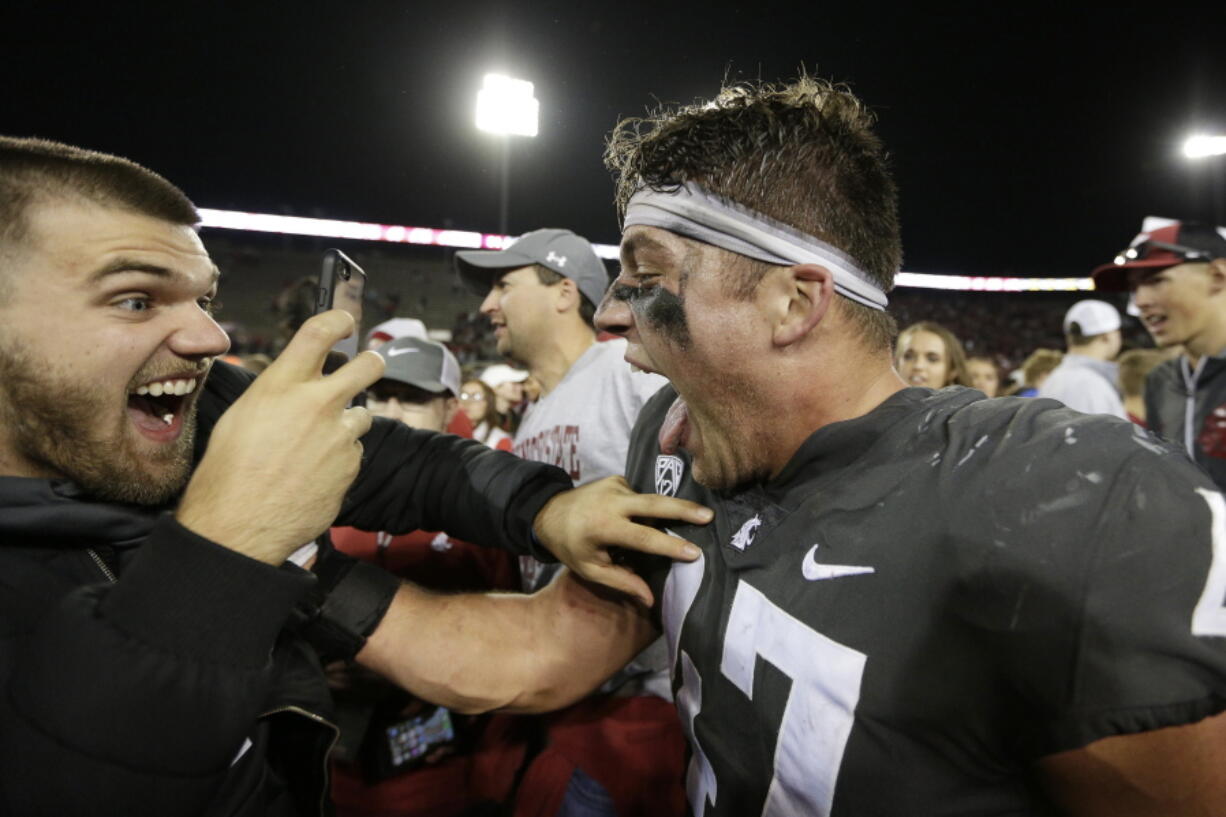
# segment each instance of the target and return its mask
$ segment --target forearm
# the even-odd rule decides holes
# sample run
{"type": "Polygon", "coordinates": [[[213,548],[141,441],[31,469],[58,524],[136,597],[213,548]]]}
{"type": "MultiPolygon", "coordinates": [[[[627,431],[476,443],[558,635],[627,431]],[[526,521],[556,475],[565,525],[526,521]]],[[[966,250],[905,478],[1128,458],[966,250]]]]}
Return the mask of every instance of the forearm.
{"type": "Polygon", "coordinates": [[[445,530],[456,538],[489,546],[500,546],[521,554],[532,553],[531,530],[536,515],[549,499],[572,485],[563,471],[489,448],[476,441],[411,428],[392,421],[378,421],[362,441],[366,452],[360,475],[347,495],[338,524],[397,533],[416,529],[445,530]]]}
{"type": "Polygon", "coordinates": [[[1226,760],[1226,714],[1219,714],[1191,724],[1102,739],[1086,747],[1042,758],[1039,766],[1042,778],[1052,796],[1067,814],[1082,817],[1193,817],[1226,813],[1226,779],[1221,772],[1226,760]]]}
{"type": "MultiPolygon", "coordinates": [[[[532,524],[545,502],[572,484],[562,470],[493,450],[476,441],[411,428],[395,421],[378,418],[362,440],[364,452],[360,473],[347,494],[336,524],[399,533],[420,529],[445,531],[465,541],[505,548],[517,553],[549,557],[531,543],[532,524]]],[[[231,404],[241,397],[254,379],[250,373],[218,361],[209,377],[200,401],[196,456],[202,457],[216,423],[231,404]]]]}
{"type": "Polygon", "coordinates": [[[480,712],[496,709],[518,712],[540,712],[559,708],[584,697],[634,656],[657,635],[644,607],[622,595],[595,589],[564,571],[553,583],[535,595],[497,594],[437,595],[407,584],[401,588],[387,615],[357,657],[358,662],[382,674],[422,698],[462,712],[480,712]]]}

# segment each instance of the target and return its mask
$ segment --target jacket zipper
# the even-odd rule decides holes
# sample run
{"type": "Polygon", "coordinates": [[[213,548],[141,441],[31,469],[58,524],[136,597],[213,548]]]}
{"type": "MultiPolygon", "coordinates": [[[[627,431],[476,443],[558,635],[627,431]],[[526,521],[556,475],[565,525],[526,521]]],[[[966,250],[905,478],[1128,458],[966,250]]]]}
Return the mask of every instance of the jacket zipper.
{"type": "Polygon", "coordinates": [[[258,717],[262,718],[279,713],[290,712],[295,713],[314,721],[330,730],[332,735],[322,759],[322,775],[323,785],[320,792],[318,806],[321,817],[326,813],[326,801],[330,788],[329,758],[335,746],[340,734],[339,727],[322,717],[297,706],[287,705],[266,711],[258,717]]]}
{"type": "Polygon", "coordinates": [[[108,580],[112,584],[117,582],[117,578],[110,568],[106,564],[100,556],[92,547],[86,551],[108,580]]]}
{"type": "Polygon", "coordinates": [[[1189,456],[1196,462],[1195,435],[1194,430],[1196,393],[1199,376],[1205,365],[1206,357],[1202,356],[1197,362],[1195,368],[1190,368],[1185,356],[1180,357],[1180,372],[1183,378],[1186,393],[1184,425],[1184,446],[1189,456]]]}

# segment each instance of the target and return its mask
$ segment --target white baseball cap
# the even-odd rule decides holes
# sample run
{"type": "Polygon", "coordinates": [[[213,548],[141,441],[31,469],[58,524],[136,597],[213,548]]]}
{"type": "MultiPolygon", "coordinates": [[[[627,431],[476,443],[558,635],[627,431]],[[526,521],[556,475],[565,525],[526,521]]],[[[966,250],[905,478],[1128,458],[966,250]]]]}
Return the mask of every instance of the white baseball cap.
{"type": "Polygon", "coordinates": [[[1112,305],[1104,301],[1090,299],[1077,302],[1067,312],[1064,318],[1063,327],[1066,333],[1072,331],[1075,324],[1081,336],[1090,337],[1121,329],[1121,319],[1118,310],[1112,305]]]}
{"type": "Polygon", "coordinates": [[[500,385],[510,382],[515,383],[525,381],[530,374],[526,371],[517,369],[505,364],[497,364],[487,367],[478,378],[491,388],[496,388],[500,385]]]}
{"type": "Polygon", "coordinates": [[[366,340],[368,345],[372,340],[378,340],[384,342],[406,337],[411,337],[425,340],[429,339],[426,326],[421,320],[413,318],[394,318],[383,322],[372,328],[368,333],[366,340]]]}

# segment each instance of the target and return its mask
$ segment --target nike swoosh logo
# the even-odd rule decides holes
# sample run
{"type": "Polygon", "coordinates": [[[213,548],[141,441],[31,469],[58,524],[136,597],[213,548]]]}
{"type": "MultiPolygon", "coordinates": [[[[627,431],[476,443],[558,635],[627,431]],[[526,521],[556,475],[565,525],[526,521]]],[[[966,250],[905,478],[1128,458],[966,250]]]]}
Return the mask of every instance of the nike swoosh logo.
{"type": "Polygon", "coordinates": [[[816,561],[816,555],[819,545],[814,545],[808,552],[803,560],[802,567],[804,578],[810,581],[815,581],[855,575],[874,573],[876,568],[865,566],[823,564],[816,561]]]}
{"type": "Polygon", "coordinates": [[[386,356],[391,357],[403,354],[420,352],[418,348],[407,347],[405,348],[389,349],[386,356]]]}

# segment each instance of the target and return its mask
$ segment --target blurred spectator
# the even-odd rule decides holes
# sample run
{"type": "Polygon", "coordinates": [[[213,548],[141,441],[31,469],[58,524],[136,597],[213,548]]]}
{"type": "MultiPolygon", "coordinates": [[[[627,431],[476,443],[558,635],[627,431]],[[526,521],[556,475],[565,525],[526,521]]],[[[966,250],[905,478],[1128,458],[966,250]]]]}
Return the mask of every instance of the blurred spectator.
{"type": "Polygon", "coordinates": [[[1118,367],[1114,360],[1120,350],[1122,342],[1120,315],[1113,305],[1100,300],[1088,299],[1074,304],[1065,315],[1063,325],[1067,343],[1067,351],[1062,360],[1038,390],[1038,396],[1059,400],[1072,409],[1089,414],[1105,414],[1127,419],[1117,387],[1118,367]]]}
{"type": "Polygon", "coordinates": [[[1059,365],[1063,358],[1063,352],[1055,349],[1045,348],[1039,348],[1030,354],[1023,362],[1018,371],[1021,373],[1021,381],[1014,395],[1022,397],[1036,397],[1039,389],[1053,370],[1059,365]]]}
{"type": "Polygon", "coordinates": [[[965,353],[959,340],[945,327],[930,321],[922,321],[906,327],[899,335],[896,346],[896,365],[901,376],[910,386],[924,386],[937,389],[956,384],[968,385],[965,353]]]}
{"type": "Polygon", "coordinates": [[[988,397],[995,397],[999,395],[1001,381],[1000,372],[998,367],[994,360],[985,356],[974,356],[967,359],[966,363],[968,378],[972,387],[984,393],[988,397]]]}
{"type": "Polygon", "coordinates": [[[491,388],[495,396],[495,408],[500,419],[500,424],[504,429],[513,433],[517,426],[524,407],[524,398],[523,383],[529,376],[529,372],[503,364],[495,364],[488,367],[480,374],[479,379],[491,388]]]}
{"type": "Polygon", "coordinates": [[[1152,431],[1179,445],[1211,476],[1219,488],[1226,488],[1226,355],[1226,228],[1148,216],[1127,250],[1092,272],[1097,287],[1107,290],[1128,288],[1144,325],[1160,348],[1183,347],[1181,356],[1157,366],[1146,379],[1146,419],[1152,431]]]}
{"type": "Polygon", "coordinates": [[[441,343],[412,337],[403,337],[381,345],[377,352],[386,362],[385,375],[368,389],[366,404],[373,414],[401,421],[412,427],[439,430],[444,430],[458,409],[460,367],[454,356],[441,343]]]}
{"type": "MultiPolygon", "coordinates": [[[[429,339],[427,327],[424,322],[417,318],[391,318],[377,325],[366,334],[365,348],[369,350],[377,350],[385,343],[402,338],[416,338],[424,341],[429,339]]],[[[464,437],[471,437],[473,430],[471,422],[463,412],[453,411],[444,431],[464,437]]]]}
{"type": "MultiPolygon", "coordinates": [[[[341,732],[333,762],[333,797],[339,817],[375,817],[379,815],[454,817],[491,806],[513,783],[513,770],[488,769],[469,751],[490,719],[467,717],[424,702],[359,667],[329,667],[341,732]]],[[[338,549],[432,589],[442,591],[513,589],[518,585],[514,559],[504,551],[474,546],[434,531],[417,531],[401,535],[334,527],[331,538],[338,549]]],[[[385,374],[367,392],[367,407],[375,414],[395,419],[415,428],[443,430],[456,412],[460,393],[458,360],[439,342],[403,336],[383,343],[377,350],[387,363],[385,374]]]]}
{"type": "Polygon", "coordinates": [[[472,436],[493,448],[508,451],[512,451],[512,440],[510,435],[500,427],[499,419],[496,407],[496,398],[492,389],[480,379],[472,379],[463,383],[459,396],[461,411],[467,415],[474,428],[472,436]]]}
{"type": "Polygon", "coordinates": [[[1147,428],[1144,398],[1145,382],[1150,371],[1171,356],[1156,349],[1132,349],[1120,355],[1118,363],[1119,385],[1123,398],[1124,407],[1129,420],[1142,427],[1147,428]]]}
{"type": "Polygon", "coordinates": [[[306,320],[314,314],[319,288],[318,276],[303,276],[284,288],[275,296],[272,307],[274,314],[278,317],[277,327],[278,335],[276,343],[277,354],[306,320]]]}

